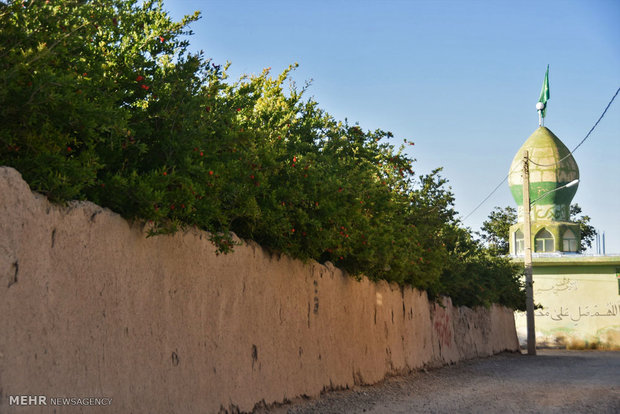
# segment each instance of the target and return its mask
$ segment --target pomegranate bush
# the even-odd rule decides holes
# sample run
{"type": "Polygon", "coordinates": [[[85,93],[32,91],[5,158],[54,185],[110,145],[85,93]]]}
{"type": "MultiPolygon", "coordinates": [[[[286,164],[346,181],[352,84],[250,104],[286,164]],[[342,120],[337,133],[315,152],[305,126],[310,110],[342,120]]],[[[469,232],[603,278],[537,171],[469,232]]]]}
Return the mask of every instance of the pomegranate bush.
{"type": "Polygon", "coordinates": [[[88,199],[118,212],[126,218],[148,222],[151,235],[170,233],[191,225],[209,232],[220,253],[234,249],[232,232],[272,250],[305,260],[331,261],[352,274],[412,285],[428,291],[430,295],[451,294],[457,302],[472,306],[497,302],[520,308],[523,300],[515,269],[506,259],[492,256],[456,221],[452,195],[438,170],[417,176],[413,170],[413,160],[389,142],[393,134],[381,130],[369,131],[334,119],[317,105],[290,81],[291,67],[274,77],[269,70],[228,83],[225,68],[187,50],[188,24],[199,18],[198,12],[175,23],[164,10],[162,2],[109,0],[95,1],[48,1],[0,2],[0,164],[16,167],[35,190],[59,202],[74,199],[88,199]]]}

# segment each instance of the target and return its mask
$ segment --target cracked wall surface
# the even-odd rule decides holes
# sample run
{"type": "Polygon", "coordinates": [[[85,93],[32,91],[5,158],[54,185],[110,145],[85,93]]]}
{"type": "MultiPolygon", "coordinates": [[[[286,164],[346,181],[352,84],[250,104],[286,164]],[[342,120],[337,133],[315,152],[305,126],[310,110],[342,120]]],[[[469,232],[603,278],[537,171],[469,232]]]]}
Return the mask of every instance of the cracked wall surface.
{"type": "MultiPolygon", "coordinates": [[[[173,235],[146,238],[143,224],[128,222],[115,213],[88,202],[73,202],[66,206],[51,205],[43,196],[32,192],[17,171],[0,166],[0,412],[23,412],[24,407],[9,406],[9,395],[30,395],[113,398],[110,406],[93,408],[92,412],[171,412],[198,413],[226,411],[251,411],[256,405],[280,402],[300,396],[317,396],[321,391],[377,382],[390,375],[518,348],[512,311],[495,305],[489,309],[455,308],[447,298],[442,304],[430,303],[425,293],[415,289],[351,278],[330,264],[308,263],[269,253],[253,242],[242,242],[231,255],[216,255],[207,233],[193,229],[173,235]]],[[[29,407],[29,412],[50,413],[49,407],[29,407]]]]}

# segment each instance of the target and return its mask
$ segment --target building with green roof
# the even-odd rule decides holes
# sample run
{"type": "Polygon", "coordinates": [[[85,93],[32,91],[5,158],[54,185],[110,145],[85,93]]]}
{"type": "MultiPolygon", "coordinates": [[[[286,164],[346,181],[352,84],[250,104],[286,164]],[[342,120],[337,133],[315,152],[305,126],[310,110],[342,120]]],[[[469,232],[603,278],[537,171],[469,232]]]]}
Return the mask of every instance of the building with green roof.
{"type": "MultiPolygon", "coordinates": [[[[536,346],[620,349],[620,256],[591,256],[580,254],[580,230],[578,224],[570,221],[570,204],[578,188],[579,170],[573,155],[557,136],[546,127],[541,126],[526,140],[513,159],[508,179],[512,194],[518,206],[518,222],[510,228],[510,252],[515,262],[523,263],[524,246],[523,171],[525,150],[528,154],[530,177],[529,187],[531,211],[531,244],[533,251],[533,280],[534,302],[541,307],[535,311],[536,346]]],[[[515,312],[515,321],[520,342],[525,345],[527,337],[527,325],[525,312],[515,312]]]]}
{"type": "Polygon", "coordinates": [[[570,205],[579,185],[566,186],[579,178],[579,170],[576,162],[569,150],[555,134],[545,127],[539,127],[525,142],[515,156],[511,165],[508,180],[512,194],[518,206],[518,223],[510,228],[510,252],[514,255],[523,254],[524,245],[523,216],[523,153],[528,150],[530,165],[530,183],[529,187],[531,204],[532,240],[533,251],[537,253],[548,253],[557,252],[576,253],[580,244],[580,232],[578,224],[569,221],[570,205]]]}

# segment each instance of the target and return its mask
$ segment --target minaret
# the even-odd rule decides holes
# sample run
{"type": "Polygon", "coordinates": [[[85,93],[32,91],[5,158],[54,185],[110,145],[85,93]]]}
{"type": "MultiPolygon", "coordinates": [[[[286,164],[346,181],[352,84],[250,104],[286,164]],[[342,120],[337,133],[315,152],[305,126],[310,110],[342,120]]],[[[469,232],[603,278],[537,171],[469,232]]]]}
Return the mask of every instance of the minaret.
{"type": "Polygon", "coordinates": [[[578,224],[569,221],[570,204],[577,190],[577,185],[566,186],[579,178],[579,170],[577,164],[569,150],[556,135],[544,126],[540,126],[525,142],[515,156],[511,165],[508,180],[512,194],[518,206],[518,223],[510,227],[510,253],[514,255],[523,255],[523,180],[522,176],[523,164],[523,154],[526,149],[529,153],[530,164],[530,182],[531,218],[532,226],[531,230],[533,251],[539,253],[564,252],[577,252],[580,244],[580,230],[578,224]]]}
{"type": "Polygon", "coordinates": [[[533,251],[539,253],[566,252],[578,252],[580,244],[580,229],[577,223],[570,222],[570,204],[577,190],[579,171],[572,154],[557,136],[544,126],[544,119],[546,115],[547,102],[550,97],[549,86],[549,66],[548,64],[539,100],[536,106],[539,116],[539,127],[526,141],[516,154],[510,168],[508,180],[512,194],[518,206],[518,223],[510,227],[510,254],[515,255],[524,254],[524,246],[523,169],[525,151],[528,151],[529,179],[529,189],[531,229],[533,251]]]}

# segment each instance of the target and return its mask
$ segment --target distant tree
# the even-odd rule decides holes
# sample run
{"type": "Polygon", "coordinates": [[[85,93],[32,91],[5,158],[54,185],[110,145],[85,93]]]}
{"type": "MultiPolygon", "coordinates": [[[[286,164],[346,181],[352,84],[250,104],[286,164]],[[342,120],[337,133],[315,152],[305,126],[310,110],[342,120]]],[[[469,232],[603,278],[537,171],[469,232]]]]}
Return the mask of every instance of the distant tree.
{"type": "MultiPolygon", "coordinates": [[[[500,255],[508,254],[509,250],[509,227],[517,222],[517,218],[516,209],[508,206],[503,208],[499,207],[495,207],[489,215],[488,220],[484,221],[480,232],[476,233],[488,247],[490,251],[500,255]]],[[[592,246],[592,243],[597,233],[594,227],[589,224],[591,218],[586,215],[579,216],[582,212],[581,207],[577,204],[570,205],[570,220],[579,224],[580,228],[581,236],[579,251],[583,251],[592,246]]]]}
{"type": "Polygon", "coordinates": [[[592,246],[592,243],[597,233],[594,227],[589,224],[590,220],[590,216],[584,215],[577,217],[582,211],[581,207],[577,204],[572,204],[570,207],[570,220],[574,222],[579,224],[580,228],[581,238],[579,251],[583,251],[592,246]]]}
{"type": "Polygon", "coordinates": [[[481,232],[477,234],[481,237],[483,242],[488,246],[489,250],[496,254],[501,255],[509,254],[509,227],[517,222],[517,212],[515,208],[509,206],[502,208],[496,206],[489,215],[488,220],[484,221],[481,230],[481,232]]]}

